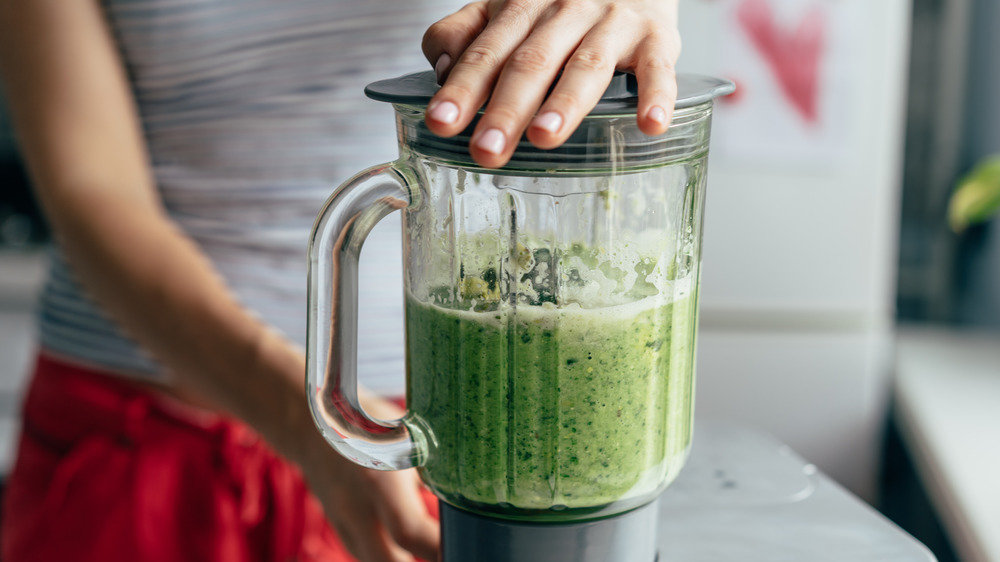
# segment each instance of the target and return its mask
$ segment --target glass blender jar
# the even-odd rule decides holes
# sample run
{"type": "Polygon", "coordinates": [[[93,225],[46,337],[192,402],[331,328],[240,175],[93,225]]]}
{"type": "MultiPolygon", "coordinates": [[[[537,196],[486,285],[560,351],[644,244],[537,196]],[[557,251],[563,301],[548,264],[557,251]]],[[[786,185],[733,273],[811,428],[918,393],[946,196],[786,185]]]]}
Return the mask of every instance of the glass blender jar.
{"type": "Polygon", "coordinates": [[[424,111],[437,86],[431,71],[374,83],[365,90],[370,98],[395,104],[401,158],[360,173],[335,191],[316,220],[310,250],[307,388],[312,412],[324,436],[342,454],[364,466],[388,471],[418,466],[423,480],[441,500],[443,560],[448,561],[654,561],[657,495],[678,475],[690,448],[702,222],[712,100],[733,90],[731,82],[698,75],[679,75],[679,97],[669,131],[649,138],[635,125],[636,85],[633,75],[617,74],[599,104],[561,148],[541,151],[523,139],[507,165],[500,169],[480,168],[466,150],[475,122],[455,138],[438,138],[423,124],[424,111]],[[402,210],[407,373],[407,412],[401,420],[381,420],[368,415],[360,404],[356,369],[358,256],[365,237],[383,216],[402,210]]]}

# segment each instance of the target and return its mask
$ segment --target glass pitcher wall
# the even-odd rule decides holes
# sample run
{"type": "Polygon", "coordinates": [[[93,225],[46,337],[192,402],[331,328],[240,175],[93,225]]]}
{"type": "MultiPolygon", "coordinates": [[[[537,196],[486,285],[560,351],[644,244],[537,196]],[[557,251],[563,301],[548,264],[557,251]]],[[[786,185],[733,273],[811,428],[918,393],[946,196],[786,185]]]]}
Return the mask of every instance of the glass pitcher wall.
{"type": "Polygon", "coordinates": [[[411,154],[422,190],[404,213],[404,233],[409,421],[426,438],[427,456],[422,472],[425,481],[446,501],[468,509],[514,519],[569,520],[615,514],[645,503],[674,478],[685,460],[691,437],[693,361],[706,149],[637,170],[626,164],[587,173],[533,174],[507,168],[502,175],[470,171],[411,154]]]}
{"type": "MultiPolygon", "coordinates": [[[[452,138],[433,135],[424,124],[424,108],[438,88],[432,72],[423,72],[378,82],[365,89],[371,98],[395,104],[400,159],[359,172],[334,192],[317,219],[310,248],[307,390],[314,419],[332,446],[353,461],[373,469],[394,470],[415,467],[452,514],[453,533],[472,524],[465,514],[530,523],[573,522],[594,530],[597,521],[651,504],[682,468],[692,437],[693,376],[705,179],[713,98],[733,91],[733,83],[699,74],[679,76],[677,105],[667,134],[647,137],[636,126],[637,83],[629,74],[616,75],[599,103],[558,149],[541,150],[522,139],[505,167],[486,170],[472,161],[467,148],[474,125],[452,138]],[[360,248],[374,224],[396,210],[402,211],[407,382],[407,409],[403,419],[387,420],[372,417],[361,405],[356,366],[357,272],[360,248]]],[[[638,544],[652,556],[655,546],[641,531],[656,520],[654,509],[645,511],[633,534],[607,519],[615,536],[638,544]]],[[[586,543],[586,534],[568,533],[586,543]]]]}

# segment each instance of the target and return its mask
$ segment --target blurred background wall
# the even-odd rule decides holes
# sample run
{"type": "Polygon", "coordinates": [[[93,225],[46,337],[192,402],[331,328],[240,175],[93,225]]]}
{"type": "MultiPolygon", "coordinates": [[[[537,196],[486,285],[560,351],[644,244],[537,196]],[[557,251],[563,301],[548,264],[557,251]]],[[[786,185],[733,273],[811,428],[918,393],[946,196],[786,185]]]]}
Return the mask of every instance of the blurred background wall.
{"type": "Polygon", "coordinates": [[[719,105],[714,124],[705,230],[697,409],[699,415],[731,418],[770,431],[854,492],[869,500],[875,497],[880,438],[889,400],[906,102],[911,3],[906,0],[707,0],[681,2],[681,28],[684,44],[679,70],[723,75],[737,82],[738,93],[719,105]]]}

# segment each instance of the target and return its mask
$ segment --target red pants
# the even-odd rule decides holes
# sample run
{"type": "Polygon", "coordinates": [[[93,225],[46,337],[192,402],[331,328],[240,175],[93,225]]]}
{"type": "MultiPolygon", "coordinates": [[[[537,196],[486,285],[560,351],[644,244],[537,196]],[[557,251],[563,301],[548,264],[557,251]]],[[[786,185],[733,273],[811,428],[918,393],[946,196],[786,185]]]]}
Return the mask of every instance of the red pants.
{"type": "Polygon", "coordinates": [[[232,562],[353,561],[327,523],[318,502],[307,489],[298,470],[271,451],[250,429],[238,422],[215,415],[203,420],[169,401],[119,379],[43,357],[39,361],[24,405],[22,433],[16,465],[7,482],[3,506],[2,555],[3,562],[56,561],[232,562]]]}

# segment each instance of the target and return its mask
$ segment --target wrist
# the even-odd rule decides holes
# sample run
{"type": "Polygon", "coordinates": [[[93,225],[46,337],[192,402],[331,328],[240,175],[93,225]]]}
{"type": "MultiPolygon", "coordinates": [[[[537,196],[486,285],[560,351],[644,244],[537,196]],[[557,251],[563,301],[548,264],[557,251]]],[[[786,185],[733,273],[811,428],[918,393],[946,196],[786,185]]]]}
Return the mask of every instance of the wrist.
{"type": "Polygon", "coordinates": [[[301,352],[279,334],[261,325],[258,332],[249,338],[248,347],[237,364],[232,365],[239,378],[230,382],[231,391],[226,394],[227,402],[226,409],[255,429],[272,448],[286,459],[298,464],[307,446],[305,442],[312,435],[318,435],[307,404],[304,379],[305,361],[301,352]]]}

